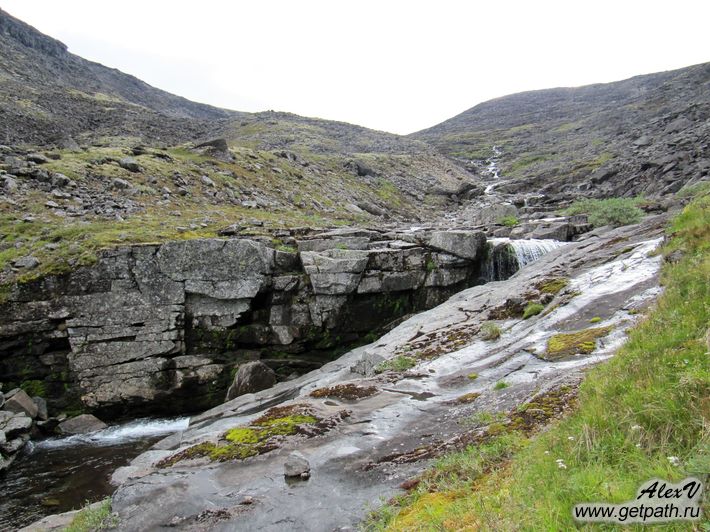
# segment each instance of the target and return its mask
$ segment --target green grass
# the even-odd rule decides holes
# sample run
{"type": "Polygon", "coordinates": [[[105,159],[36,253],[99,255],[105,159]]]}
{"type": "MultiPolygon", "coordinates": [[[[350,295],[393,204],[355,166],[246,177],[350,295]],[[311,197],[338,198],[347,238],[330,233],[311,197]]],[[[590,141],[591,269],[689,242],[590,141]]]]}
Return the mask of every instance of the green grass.
{"type": "MultiPolygon", "coordinates": [[[[602,502],[617,503],[634,498],[639,485],[654,477],[676,481],[691,475],[707,475],[710,470],[710,367],[708,363],[710,311],[710,195],[697,198],[672,222],[669,232],[672,237],[663,252],[684,251],[681,262],[664,265],[662,273],[664,293],[645,319],[630,332],[628,341],[611,360],[591,370],[580,387],[576,411],[538,435],[506,443],[504,452],[492,453],[481,471],[481,448],[472,448],[449,457],[450,471],[446,482],[420,487],[373,517],[369,527],[374,530],[459,530],[469,526],[473,530],[626,530],[630,528],[579,526],[572,521],[571,507],[580,502],[602,502]],[[679,465],[673,465],[668,456],[679,457],[679,465]],[[563,460],[566,468],[558,467],[557,459],[563,460]]],[[[707,501],[704,522],[699,527],[680,522],[654,527],[654,530],[709,530],[707,501]]]]}
{"type": "Polygon", "coordinates": [[[117,525],[117,517],[111,513],[111,498],[106,498],[97,506],[92,508],[88,503],[74,518],[70,524],[62,530],[65,532],[91,532],[108,529],[117,525]]]}
{"type": "Polygon", "coordinates": [[[589,222],[595,227],[599,227],[609,225],[616,227],[638,223],[643,217],[643,211],[636,206],[641,200],[638,198],[610,198],[601,200],[595,199],[585,199],[576,201],[568,208],[563,212],[568,215],[587,214],[589,222]]]}
{"type": "Polygon", "coordinates": [[[416,365],[416,360],[407,356],[401,355],[388,360],[387,360],[379,364],[375,369],[376,374],[388,371],[402,372],[412,368],[416,365]]]}
{"type": "Polygon", "coordinates": [[[499,390],[507,388],[509,385],[507,382],[503,381],[498,381],[493,387],[494,390],[499,390]]]}
{"type": "Polygon", "coordinates": [[[480,330],[481,337],[485,340],[491,341],[500,338],[502,332],[501,328],[497,324],[490,322],[485,322],[481,327],[481,332],[480,330]]]}

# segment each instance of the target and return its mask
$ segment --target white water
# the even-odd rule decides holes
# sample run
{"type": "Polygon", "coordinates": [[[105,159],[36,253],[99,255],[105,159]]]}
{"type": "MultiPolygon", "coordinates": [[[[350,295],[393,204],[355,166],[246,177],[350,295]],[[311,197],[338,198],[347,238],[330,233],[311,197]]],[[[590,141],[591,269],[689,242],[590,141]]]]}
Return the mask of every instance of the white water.
{"type": "Polygon", "coordinates": [[[495,187],[502,183],[499,182],[500,177],[498,165],[498,157],[503,153],[498,146],[493,146],[493,155],[488,161],[488,165],[486,171],[492,178],[495,182],[487,185],[484,191],[484,194],[487,195],[491,194],[495,187]]]}
{"type": "Polygon", "coordinates": [[[36,448],[57,448],[81,445],[89,445],[109,446],[124,443],[129,441],[165,435],[184,430],[188,427],[189,417],[161,419],[139,419],[87,434],[76,435],[60,438],[52,438],[34,443],[36,448]]]}
{"type": "Polygon", "coordinates": [[[505,243],[509,244],[514,250],[519,267],[522,268],[526,265],[533,262],[549,252],[567,244],[564,242],[547,239],[520,239],[498,238],[492,238],[487,241],[494,245],[505,243]]]}

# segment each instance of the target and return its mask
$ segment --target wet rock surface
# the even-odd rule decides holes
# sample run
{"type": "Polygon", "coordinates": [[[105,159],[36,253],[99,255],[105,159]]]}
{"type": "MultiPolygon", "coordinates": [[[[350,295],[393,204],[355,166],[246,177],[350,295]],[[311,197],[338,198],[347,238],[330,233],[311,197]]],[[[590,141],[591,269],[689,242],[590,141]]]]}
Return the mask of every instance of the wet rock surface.
{"type": "Polygon", "coordinates": [[[636,310],[650,303],[659,292],[658,274],[661,258],[653,253],[663,237],[664,216],[647,219],[641,226],[589,233],[586,239],[552,251],[504,282],[493,282],[464,290],[435,308],[412,317],[372,344],[354,350],[315,371],[255,394],[242,396],[192,418],[188,430],[158,446],[162,460],[203,442],[216,441],[234,428],[249,426],[259,414],[274,405],[308,405],[317,410],[347,406],[350,415],[321,435],[307,437],[297,434],[285,436],[277,447],[259,456],[222,462],[181,461],[157,470],[158,455],[147,456],[115,493],[112,506],[120,517],[119,530],[148,529],[169,525],[184,529],[206,511],[220,511],[221,519],[210,522],[212,529],[327,530],[356,525],[365,515],[369,506],[400,491],[398,486],[422,470],[430,458],[485,437],[486,427],[461,426],[457,420],[482,412],[506,414],[506,422],[527,431],[562,411],[572,400],[583,369],[610,356],[624,340],[624,331],[640,318],[636,310]],[[596,327],[609,328],[604,336],[596,338],[592,352],[583,350],[554,361],[544,357],[550,339],[561,332],[571,333],[589,328],[590,311],[605,308],[596,327]],[[543,302],[544,312],[525,320],[518,316],[493,317],[493,311],[522,296],[525,302],[543,302]],[[308,457],[311,480],[294,484],[283,481],[284,464],[295,450],[308,457]],[[311,393],[346,385],[378,390],[357,399],[340,399],[333,392],[311,393]],[[479,336],[482,322],[494,320],[503,331],[498,339],[479,336]],[[406,369],[380,363],[405,356],[415,361],[406,369]],[[525,402],[533,406],[523,416],[516,407],[525,402]],[[251,501],[246,511],[242,502],[251,501]]]}

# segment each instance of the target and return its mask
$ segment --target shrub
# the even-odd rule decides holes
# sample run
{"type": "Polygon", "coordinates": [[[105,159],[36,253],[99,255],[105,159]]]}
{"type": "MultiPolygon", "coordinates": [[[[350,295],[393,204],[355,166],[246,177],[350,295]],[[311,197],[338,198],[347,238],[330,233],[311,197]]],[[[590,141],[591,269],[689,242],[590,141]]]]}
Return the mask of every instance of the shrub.
{"type": "Polygon", "coordinates": [[[587,214],[589,222],[595,227],[599,227],[609,225],[616,227],[638,223],[643,218],[643,211],[636,206],[640,200],[636,198],[610,198],[605,200],[591,199],[585,199],[574,202],[564,213],[568,215],[583,214],[587,214]]]}
{"type": "Polygon", "coordinates": [[[507,227],[514,227],[518,225],[519,221],[517,217],[510,215],[509,216],[505,216],[498,220],[498,223],[507,227]]]}

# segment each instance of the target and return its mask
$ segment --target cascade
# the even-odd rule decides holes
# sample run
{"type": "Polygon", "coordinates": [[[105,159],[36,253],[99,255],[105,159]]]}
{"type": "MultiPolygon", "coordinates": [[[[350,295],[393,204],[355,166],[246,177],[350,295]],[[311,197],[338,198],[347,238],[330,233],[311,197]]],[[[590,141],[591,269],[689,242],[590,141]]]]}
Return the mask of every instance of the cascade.
{"type": "Polygon", "coordinates": [[[489,246],[489,256],[483,267],[484,278],[488,281],[504,280],[508,278],[521,268],[535,261],[547,253],[564,245],[565,242],[546,239],[522,239],[518,240],[506,238],[493,238],[488,240],[489,246]]]}

